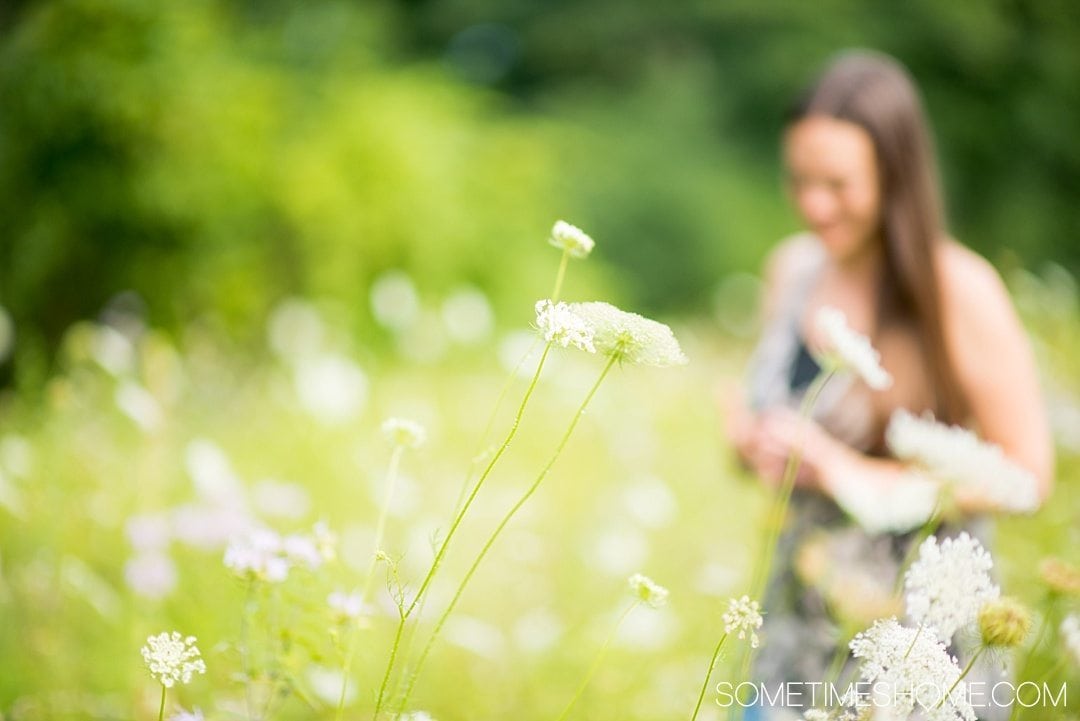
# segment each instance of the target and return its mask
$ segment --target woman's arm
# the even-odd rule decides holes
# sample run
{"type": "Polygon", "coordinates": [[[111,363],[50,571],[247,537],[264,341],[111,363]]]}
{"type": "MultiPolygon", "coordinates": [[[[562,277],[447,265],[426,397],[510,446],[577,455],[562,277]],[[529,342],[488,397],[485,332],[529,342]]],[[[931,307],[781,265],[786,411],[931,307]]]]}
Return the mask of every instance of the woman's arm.
{"type": "Polygon", "coordinates": [[[1039,485],[1039,500],[1044,501],[1050,496],[1054,466],[1054,450],[1032,348],[1003,283],[994,268],[983,258],[955,243],[948,243],[942,249],[941,277],[944,317],[944,328],[949,355],[978,433],[984,439],[999,446],[1009,458],[1032,473],[1039,485]]]}

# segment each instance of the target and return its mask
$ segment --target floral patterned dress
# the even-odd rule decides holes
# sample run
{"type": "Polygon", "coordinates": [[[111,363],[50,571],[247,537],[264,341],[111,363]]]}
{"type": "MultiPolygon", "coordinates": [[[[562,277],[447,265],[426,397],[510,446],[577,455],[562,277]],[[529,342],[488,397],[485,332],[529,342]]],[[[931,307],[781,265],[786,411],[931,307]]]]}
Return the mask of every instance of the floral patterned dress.
{"type": "MultiPolygon", "coordinates": [[[[764,616],[760,648],[753,671],[753,680],[772,689],[783,683],[827,682],[839,648],[844,648],[854,633],[871,625],[875,619],[896,616],[903,620],[903,605],[894,598],[893,587],[916,532],[870,534],[851,521],[833,500],[818,493],[797,489],[792,495],[788,521],[780,540],[763,602],[764,616]]],[[[783,404],[796,409],[818,369],[803,340],[799,323],[826,258],[824,249],[812,235],[797,239],[805,259],[794,281],[786,289],[776,315],[764,332],[750,362],[748,384],[751,405],[756,411],[783,404]]],[[[851,377],[836,376],[826,385],[813,410],[813,419],[831,434],[861,452],[872,453],[883,448],[884,429],[875,422],[869,387],[851,377]]],[[[752,709],[746,719],[799,719],[806,706],[797,710],[773,707],[752,709]]],[[[985,680],[988,688],[1001,677],[1002,668],[979,664],[967,680],[985,680]]],[[[986,519],[968,521],[964,529],[988,546],[991,528],[986,519]]],[[[841,688],[853,678],[853,663],[842,655],[843,669],[835,676],[841,688]]],[[[984,720],[1007,719],[1008,708],[976,709],[984,720]]],[[[937,535],[954,535],[962,529],[943,526],[937,535]]]]}

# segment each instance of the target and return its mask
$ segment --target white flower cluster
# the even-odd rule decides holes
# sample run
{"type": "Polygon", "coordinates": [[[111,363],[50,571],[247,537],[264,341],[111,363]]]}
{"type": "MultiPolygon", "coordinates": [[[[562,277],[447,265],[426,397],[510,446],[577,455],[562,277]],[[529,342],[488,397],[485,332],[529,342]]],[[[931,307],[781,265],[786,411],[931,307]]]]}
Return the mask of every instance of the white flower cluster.
{"type": "Polygon", "coordinates": [[[327,603],[334,616],[341,620],[354,620],[360,617],[364,607],[362,595],[360,592],[349,593],[339,590],[333,592],[328,596],[327,603]]]}
{"type": "Polygon", "coordinates": [[[597,352],[636,364],[658,366],[682,365],[688,362],[669,326],[617,308],[605,302],[570,303],[569,309],[583,320],[593,331],[593,343],[597,352]]]}
{"type": "Polygon", "coordinates": [[[980,440],[972,431],[956,426],[949,426],[927,418],[921,418],[901,409],[892,414],[886,433],[887,444],[897,458],[917,464],[925,469],[934,479],[944,483],[976,488],[1001,507],[1016,511],[1033,511],[1039,505],[1039,495],[1036,481],[1030,473],[1007,458],[998,446],[980,440]]]}
{"type": "Polygon", "coordinates": [[[1074,663],[1080,667],[1080,617],[1075,614],[1069,614],[1063,621],[1060,627],[1061,636],[1066,648],[1070,654],[1074,663]]]}
{"type": "Polygon", "coordinates": [[[873,347],[868,338],[850,329],[843,311],[827,306],[820,308],[815,317],[817,327],[823,332],[827,345],[826,352],[828,360],[859,375],[867,385],[876,390],[884,390],[892,384],[892,376],[880,365],[880,355],[873,347]]]}
{"type": "Polygon", "coordinates": [[[423,426],[414,421],[400,418],[390,418],[382,423],[382,432],[393,444],[409,448],[417,448],[426,441],[426,432],[423,426]]]}
{"type": "Polygon", "coordinates": [[[536,323],[545,340],[550,343],[555,343],[565,348],[571,345],[590,353],[596,352],[593,342],[593,330],[587,322],[563,302],[554,303],[550,300],[539,300],[535,305],[536,323]]]}
{"type": "Polygon", "coordinates": [[[948,655],[945,645],[926,633],[900,625],[895,618],[876,621],[871,628],[856,635],[850,644],[854,658],[861,659],[860,676],[864,682],[875,685],[875,689],[892,688],[891,718],[906,718],[916,710],[921,710],[928,721],[974,721],[976,717],[968,699],[964,682],[957,683],[961,672],[956,660],[948,655]]]}
{"type": "Polygon", "coordinates": [[[334,557],[332,534],[321,524],[317,524],[313,535],[293,534],[282,537],[269,529],[256,529],[231,541],[224,554],[224,565],[240,576],[248,579],[279,583],[285,581],[291,568],[301,565],[313,570],[334,557]]]}
{"type": "Polygon", "coordinates": [[[667,589],[657,584],[645,575],[638,573],[631,576],[628,580],[629,589],[632,596],[653,608],[659,608],[666,604],[669,593],[667,589]]]}
{"type": "Polygon", "coordinates": [[[583,258],[589,255],[595,244],[592,238],[585,233],[580,228],[561,220],[557,220],[553,227],[549,243],[554,246],[562,249],[574,258],[583,258]]]}
{"type": "Polygon", "coordinates": [[[728,609],[722,616],[726,633],[738,633],[738,639],[744,639],[749,632],[751,647],[758,648],[759,640],[755,631],[762,626],[763,622],[758,602],[750,600],[749,596],[745,595],[738,599],[730,598],[728,604],[728,609]]]}
{"type": "Polygon", "coordinates": [[[152,676],[168,689],[178,683],[188,684],[195,673],[204,674],[207,668],[195,643],[197,639],[192,636],[182,637],[180,633],[175,631],[171,633],[164,632],[156,636],[148,637],[146,646],[142,647],[141,652],[145,662],[152,676]]]}
{"type": "Polygon", "coordinates": [[[918,558],[905,575],[906,603],[908,615],[917,623],[932,627],[936,636],[943,641],[949,641],[957,630],[975,621],[982,606],[987,602],[998,599],[1001,591],[988,574],[993,565],[992,557],[979,542],[965,532],[954,538],[947,538],[939,544],[936,537],[930,536],[920,545],[918,558]]]}

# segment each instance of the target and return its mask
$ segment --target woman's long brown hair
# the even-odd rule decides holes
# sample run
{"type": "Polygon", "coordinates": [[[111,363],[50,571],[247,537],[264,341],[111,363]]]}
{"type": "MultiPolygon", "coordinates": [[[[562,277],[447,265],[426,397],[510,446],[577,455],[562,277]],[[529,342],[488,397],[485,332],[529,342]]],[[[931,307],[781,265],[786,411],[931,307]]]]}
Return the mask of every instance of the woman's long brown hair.
{"type": "Polygon", "coordinates": [[[882,212],[881,225],[885,260],[878,301],[877,328],[893,324],[907,324],[915,328],[928,363],[938,419],[952,423],[962,422],[965,409],[945,344],[935,248],[944,235],[942,205],[932,143],[918,93],[907,71],[896,61],[879,53],[847,52],[834,61],[789,112],[788,125],[808,116],[821,115],[857,124],[869,133],[875,149],[879,173],[882,212]]]}

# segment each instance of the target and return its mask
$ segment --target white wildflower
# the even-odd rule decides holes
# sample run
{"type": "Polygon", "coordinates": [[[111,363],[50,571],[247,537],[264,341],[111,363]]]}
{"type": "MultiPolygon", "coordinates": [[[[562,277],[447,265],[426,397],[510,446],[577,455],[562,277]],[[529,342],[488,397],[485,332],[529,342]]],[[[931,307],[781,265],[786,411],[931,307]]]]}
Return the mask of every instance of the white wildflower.
{"type": "Polygon", "coordinates": [[[918,558],[905,575],[906,602],[908,615],[917,623],[935,628],[940,640],[949,641],[957,630],[975,621],[982,606],[1000,596],[1000,590],[990,577],[989,572],[993,564],[991,556],[979,542],[964,532],[956,538],[947,538],[939,544],[936,537],[928,537],[920,547],[918,558]]]}
{"type": "Polygon", "coordinates": [[[1063,621],[1060,627],[1060,631],[1063,642],[1066,648],[1070,654],[1074,663],[1080,667],[1080,617],[1075,614],[1069,614],[1063,621]]]}
{"type": "Polygon", "coordinates": [[[426,441],[426,432],[423,426],[414,421],[400,418],[388,418],[382,425],[383,434],[394,444],[409,448],[417,448],[426,441]]]}
{"type": "Polygon", "coordinates": [[[325,562],[336,560],[338,539],[336,535],[325,521],[319,521],[314,524],[312,532],[316,547],[325,562]]]}
{"type": "Polygon", "coordinates": [[[144,432],[153,432],[161,426],[164,420],[164,415],[161,406],[154,395],[137,383],[126,380],[120,383],[115,394],[115,400],[117,407],[137,425],[144,432]]]}
{"type": "Polygon", "coordinates": [[[936,480],[943,483],[977,489],[1001,507],[1016,511],[1034,511],[1039,502],[1039,494],[1035,479],[1029,472],[1007,458],[999,446],[980,440],[972,431],[956,426],[948,426],[927,417],[920,418],[902,409],[893,413],[886,432],[886,442],[896,458],[917,464],[923,468],[936,480]]]}
{"type": "Polygon", "coordinates": [[[583,258],[589,255],[595,244],[592,238],[586,234],[579,228],[562,220],[557,220],[553,227],[549,243],[554,246],[563,249],[571,256],[577,258],[583,258]]]}
{"type": "Polygon", "coordinates": [[[179,708],[177,712],[168,717],[168,721],[206,721],[203,712],[198,707],[190,711],[179,708]]]}
{"type": "Polygon", "coordinates": [[[892,689],[890,710],[896,718],[907,718],[917,707],[932,721],[959,720],[974,721],[975,714],[967,698],[965,683],[958,682],[961,672],[955,658],[949,656],[943,643],[937,641],[932,633],[902,626],[893,618],[877,621],[871,628],[856,635],[849,645],[854,657],[861,660],[859,671],[862,681],[874,688],[876,693],[881,689],[892,689]]]}
{"type": "Polygon", "coordinates": [[[738,633],[738,639],[745,639],[749,632],[751,647],[758,648],[759,640],[755,631],[762,626],[763,620],[758,602],[750,600],[749,596],[743,595],[740,599],[730,598],[728,604],[728,609],[722,616],[726,633],[738,633]]]}
{"type": "Polygon", "coordinates": [[[598,352],[637,364],[658,366],[683,365],[687,360],[670,328],[666,325],[635,314],[623,311],[605,302],[570,303],[569,309],[581,318],[592,328],[594,346],[598,352]]]}
{"type": "Polygon", "coordinates": [[[636,599],[641,601],[653,608],[659,608],[666,604],[669,593],[667,589],[657,584],[647,577],[637,572],[628,579],[628,584],[631,595],[636,599]]]}
{"type": "Polygon", "coordinates": [[[185,684],[189,683],[194,673],[204,674],[206,670],[204,661],[200,658],[201,654],[195,643],[197,639],[193,636],[183,637],[175,631],[170,634],[166,632],[148,637],[146,646],[141,649],[142,655],[152,676],[164,686],[170,688],[179,682],[185,684]]]}
{"type": "Polygon", "coordinates": [[[880,355],[873,347],[868,338],[851,329],[843,312],[827,306],[821,308],[817,313],[815,319],[817,327],[823,332],[826,343],[826,355],[828,360],[859,375],[867,385],[876,390],[888,389],[892,382],[892,376],[880,365],[880,355]]]}
{"type": "Polygon", "coordinates": [[[167,555],[156,551],[139,552],[124,565],[124,575],[126,583],[137,595],[153,600],[159,600],[165,597],[174,590],[177,584],[178,576],[175,565],[167,555]]]}
{"type": "Polygon", "coordinates": [[[593,330],[585,320],[571,310],[565,302],[554,303],[550,300],[539,300],[535,305],[536,323],[546,342],[555,343],[566,348],[572,345],[584,351],[595,353],[593,342],[593,330]]]}
{"type": "Polygon", "coordinates": [[[428,712],[420,710],[400,714],[396,717],[396,721],[436,721],[428,712]]]}
{"type": "Polygon", "coordinates": [[[342,591],[334,591],[328,596],[327,603],[334,615],[340,620],[354,620],[360,617],[363,611],[363,601],[362,594],[358,592],[349,593],[342,591]]]}
{"type": "Polygon", "coordinates": [[[274,532],[262,529],[257,529],[244,536],[232,540],[225,551],[224,564],[235,573],[242,577],[275,583],[284,581],[287,577],[290,565],[285,553],[281,538],[274,532]]]}
{"type": "Polygon", "coordinates": [[[334,354],[325,353],[312,358],[305,358],[295,369],[294,384],[301,404],[305,410],[321,423],[328,425],[338,425],[350,421],[358,415],[367,401],[369,390],[369,381],[363,370],[349,358],[334,354]]]}
{"type": "Polygon", "coordinates": [[[324,558],[314,537],[300,534],[291,534],[282,538],[281,549],[289,563],[297,566],[301,564],[305,565],[312,570],[319,568],[324,563],[324,558]]]}

